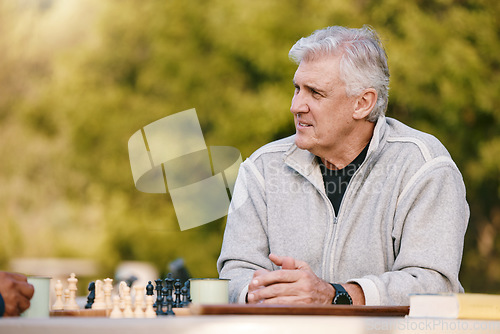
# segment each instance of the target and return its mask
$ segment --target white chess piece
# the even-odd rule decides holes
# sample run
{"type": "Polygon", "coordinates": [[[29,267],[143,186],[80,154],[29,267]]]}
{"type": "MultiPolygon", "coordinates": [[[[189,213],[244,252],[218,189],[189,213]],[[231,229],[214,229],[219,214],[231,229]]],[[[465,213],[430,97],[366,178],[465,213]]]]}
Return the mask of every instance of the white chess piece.
{"type": "Polygon", "coordinates": [[[92,305],[92,309],[99,310],[106,309],[103,287],[103,282],[100,280],[96,280],[95,283],[95,299],[93,304],[92,305]]]}
{"type": "Polygon", "coordinates": [[[113,295],[113,300],[112,305],[113,303],[113,308],[109,316],[111,318],[123,318],[123,314],[120,308],[120,297],[115,295],[114,297],[113,295]]]}
{"type": "Polygon", "coordinates": [[[105,278],[107,279],[104,279],[104,293],[106,309],[111,309],[113,306],[113,302],[111,296],[113,288],[113,279],[109,278],[105,278]]]}
{"type": "Polygon", "coordinates": [[[78,304],[76,302],[76,298],[77,284],[78,280],[75,275],[75,273],[71,273],[70,277],[67,279],[68,283],[69,297],[67,302],[64,308],[66,310],[78,310],[79,308],[78,304]]]}
{"type": "Polygon", "coordinates": [[[64,307],[63,308],[64,310],[68,310],[68,305],[70,297],[70,293],[69,289],[64,289],[63,292],[64,307]]]}
{"type": "Polygon", "coordinates": [[[60,280],[57,280],[57,281],[54,288],[55,290],[56,300],[52,307],[52,310],[62,310],[64,309],[63,294],[63,286],[60,280]]]}
{"type": "Polygon", "coordinates": [[[126,282],[125,281],[121,281],[119,284],[119,291],[118,291],[120,299],[120,308],[123,310],[125,307],[125,300],[124,295],[125,297],[125,291],[128,287],[126,282]]]}
{"type": "Polygon", "coordinates": [[[144,316],[144,290],[145,290],[143,286],[135,285],[134,286],[135,293],[134,314],[135,318],[143,318],[144,316]]]}
{"type": "Polygon", "coordinates": [[[134,316],[134,314],[132,310],[132,302],[131,298],[130,289],[126,284],[123,290],[123,297],[125,306],[123,312],[123,317],[126,318],[133,318],[134,316]]]}
{"type": "Polygon", "coordinates": [[[145,314],[144,314],[146,318],[156,318],[157,316],[155,311],[153,307],[154,301],[154,296],[152,295],[146,295],[146,307],[145,314]]]}

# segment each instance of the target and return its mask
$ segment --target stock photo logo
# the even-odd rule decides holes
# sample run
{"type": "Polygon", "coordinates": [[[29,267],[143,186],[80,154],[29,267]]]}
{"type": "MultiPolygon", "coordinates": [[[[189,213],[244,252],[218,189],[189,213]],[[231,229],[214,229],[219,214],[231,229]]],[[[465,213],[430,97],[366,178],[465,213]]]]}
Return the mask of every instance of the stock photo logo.
{"type": "Polygon", "coordinates": [[[181,231],[200,226],[223,217],[227,215],[239,167],[242,161],[241,155],[238,149],[228,146],[213,146],[207,147],[195,109],[190,109],[163,118],[147,125],[133,134],[129,139],[128,146],[130,163],[135,186],[141,192],[157,194],[170,193],[176,215],[181,231]]]}

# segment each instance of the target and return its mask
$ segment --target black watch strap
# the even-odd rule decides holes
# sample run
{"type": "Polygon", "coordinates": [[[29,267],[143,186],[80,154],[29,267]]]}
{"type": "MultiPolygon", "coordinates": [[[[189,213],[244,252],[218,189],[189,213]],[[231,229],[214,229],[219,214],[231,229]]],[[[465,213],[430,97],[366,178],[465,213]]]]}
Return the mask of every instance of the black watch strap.
{"type": "Polygon", "coordinates": [[[350,296],[347,291],[346,291],[342,285],[333,283],[330,283],[333,287],[335,290],[335,294],[333,299],[331,304],[352,305],[352,300],[350,296]]]}

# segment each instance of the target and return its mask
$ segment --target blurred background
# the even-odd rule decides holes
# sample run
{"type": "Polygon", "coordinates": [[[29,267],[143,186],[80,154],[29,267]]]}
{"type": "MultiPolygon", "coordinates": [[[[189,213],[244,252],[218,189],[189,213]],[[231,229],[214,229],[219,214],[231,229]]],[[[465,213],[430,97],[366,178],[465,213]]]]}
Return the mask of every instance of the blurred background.
{"type": "Polygon", "coordinates": [[[292,82],[296,66],[288,60],[288,51],[296,40],[328,25],[356,27],[368,24],[378,31],[385,44],[391,72],[391,85],[388,115],[435,136],[447,147],[464,176],[471,212],[460,279],[467,292],[500,293],[500,2],[496,0],[344,0],[332,1],[310,0],[205,0],[199,1],[161,0],[0,0],[0,269],[68,276],[73,271],[82,276],[102,279],[106,276],[117,277],[131,263],[145,263],[151,271],[164,276],[180,258],[192,277],[217,277],[216,264],[222,240],[225,218],[181,233],[169,195],[141,193],[134,188],[127,148],[129,137],[145,125],[171,114],[192,108],[197,110],[207,145],[224,145],[239,148],[244,159],[264,143],[295,133],[289,108],[294,88],[292,82]]]}

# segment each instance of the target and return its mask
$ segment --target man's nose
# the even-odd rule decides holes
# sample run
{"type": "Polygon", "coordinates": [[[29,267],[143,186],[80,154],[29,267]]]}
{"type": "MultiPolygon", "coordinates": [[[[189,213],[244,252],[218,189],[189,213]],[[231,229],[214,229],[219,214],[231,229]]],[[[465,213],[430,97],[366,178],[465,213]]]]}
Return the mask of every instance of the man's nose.
{"type": "Polygon", "coordinates": [[[299,92],[294,94],[291,105],[290,110],[293,114],[304,113],[309,111],[309,108],[307,102],[303,93],[299,92]]]}

